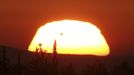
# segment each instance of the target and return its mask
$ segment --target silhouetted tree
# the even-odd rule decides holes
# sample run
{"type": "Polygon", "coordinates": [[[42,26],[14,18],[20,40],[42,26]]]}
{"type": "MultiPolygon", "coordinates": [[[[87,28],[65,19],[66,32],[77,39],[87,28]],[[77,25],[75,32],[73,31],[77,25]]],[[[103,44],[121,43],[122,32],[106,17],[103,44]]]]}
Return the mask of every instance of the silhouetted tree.
{"type": "Polygon", "coordinates": [[[57,43],[55,38],[54,42],[53,47],[52,59],[51,72],[52,70],[51,75],[59,75],[58,66],[58,60],[57,56],[58,58],[57,49],[57,43]]]}

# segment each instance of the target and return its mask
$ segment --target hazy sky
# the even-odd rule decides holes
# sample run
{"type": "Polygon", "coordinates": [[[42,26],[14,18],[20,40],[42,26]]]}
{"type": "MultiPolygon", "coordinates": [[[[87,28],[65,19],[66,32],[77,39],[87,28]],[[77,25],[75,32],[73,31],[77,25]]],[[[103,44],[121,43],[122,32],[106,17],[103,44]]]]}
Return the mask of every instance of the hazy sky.
{"type": "Polygon", "coordinates": [[[50,21],[66,19],[74,19],[79,20],[88,21],[94,24],[101,29],[102,33],[105,37],[110,46],[111,50],[111,54],[118,55],[130,55],[134,54],[134,1],[132,0],[28,0],[1,0],[0,3],[0,44],[17,48],[26,49],[30,43],[37,29],[42,25],[50,21]]]}

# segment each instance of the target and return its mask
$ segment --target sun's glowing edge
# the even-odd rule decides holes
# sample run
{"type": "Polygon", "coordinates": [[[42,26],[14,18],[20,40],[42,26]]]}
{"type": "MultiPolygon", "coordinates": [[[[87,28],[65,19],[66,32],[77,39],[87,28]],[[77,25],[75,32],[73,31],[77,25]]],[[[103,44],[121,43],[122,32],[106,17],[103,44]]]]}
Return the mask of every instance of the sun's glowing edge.
{"type": "MultiPolygon", "coordinates": [[[[60,21],[56,21],[48,23],[43,26],[39,28],[30,45],[28,48],[28,50],[34,52],[36,48],[34,48],[38,46],[37,45],[39,42],[43,43],[52,42],[46,45],[43,45],[42,47],[45,51],[46,49],[48,53],[52,53],[52,49],[53,41],[55,41],[51,39],[54,39],[56,36],[57,41],[59,42],[57,47],[57,52],[60,54],[66,54],[81,55],[90,55],[101,56],[105,56],[109,55],[110,51],[110,49],[108,45],[108,44],[105,39],[101,33],[101,32],[97,27],[90,23],[81,21],[71,20],[64,20],[60,21]],[[47,30],[51,24],[53,27],[49,29],[53,29],[58,25],[60,27],[60,26],[62,27],[63,22],[65,25],[67,22],[67,25],[71,25],[73,24],[68,24],[68,22],[72,23],[70,21],[74,22],[75,21],[79,23],[82,22],[84,24],[86,24],[93,27],[89,28],[94,32],[95,32],[96,35],[99,35],[100,40],[99,38],[100,43],[97,44],[95,48],[93,47],[94,48],[93,51],[91,47],[90,50],[88,50],[88,46],[83,46],[86,48],[70,48],[64,47],[66,48],[62,47],[61,49],[60,45],[62,45],[62,42],[61,44],[59,39],[61,39],[61,38],[56,32],[56,35],[51,35],[51,37],[49,37],[46,39],[50,41],[44,41],[42,42],[42,39],[47,37],[46,35],[49,33],[46,33],[46,31],[50,31],[51,30],[47,30]],[[97,29],[96,30],[96,31],[93,30],[97,29]],[[47,34],[45,35],[44,35],[42,34],[47,34]],[[42,36],[40,37],[37,36],[42,36]],[[53,26],[54,25],[56,26],[53,26]]],[[[60,31],[58,31],[58,33],[62,31],[62,30],[60,31]]],[[[55,33],[51,33],[49,34],[54,34],[55,33]]],[[[64,27],[63,29],[64,32],[64,27]]],[[[59,28],[61,29],[63,28],[61,28],[59,28]]],[[[86,39],[85,37],[84,39],[86,39]]],[[[62,40],[64,40],[63,38],[62,40]]]]}

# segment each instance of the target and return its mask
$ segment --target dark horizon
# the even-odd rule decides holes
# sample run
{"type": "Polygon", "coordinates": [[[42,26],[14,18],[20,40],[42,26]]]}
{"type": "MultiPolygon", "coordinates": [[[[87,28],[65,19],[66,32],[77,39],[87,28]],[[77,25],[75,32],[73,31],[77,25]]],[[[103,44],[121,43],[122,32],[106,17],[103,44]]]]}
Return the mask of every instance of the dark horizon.
{"type": "Polygon", "coordinates": [[[116,75],[120,74],[127,75],[133,75],[134,73],[134,59],[133,61],[134,56],[132,57],[127,58],[127,59],[123,57],[123,58],[119,56],[102,56],[104,57],[93,56],[89,55],[91,56],[70,55],[66,55],[56,54],[56,56],[54,51],[52,54],[42,53],[35,53],[27,51],[15,49],[10,47],[0,46],[0,74],[5,75],[42,75],[116,75]]]}

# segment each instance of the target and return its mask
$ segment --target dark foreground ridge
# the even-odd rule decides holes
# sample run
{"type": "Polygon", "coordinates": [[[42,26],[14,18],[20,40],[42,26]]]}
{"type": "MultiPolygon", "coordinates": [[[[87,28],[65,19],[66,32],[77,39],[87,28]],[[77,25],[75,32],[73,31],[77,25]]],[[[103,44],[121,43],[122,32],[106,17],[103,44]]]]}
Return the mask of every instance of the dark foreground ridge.
{"type": "Polygon", "coordinates": [[[56,54],[38,53],[33,53],[26,50],[21,50],[9,47],[4,46],[0,46],[0,75],[134,75],[134,59],[133,57],[129,57],[129,59],[124,58],[115,56],[109,56],[103,57],[89,56],[63,55],[56,54]]]}

